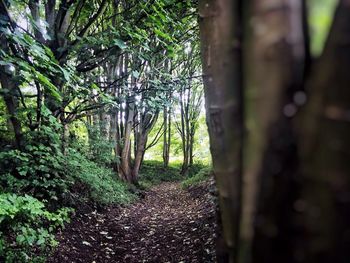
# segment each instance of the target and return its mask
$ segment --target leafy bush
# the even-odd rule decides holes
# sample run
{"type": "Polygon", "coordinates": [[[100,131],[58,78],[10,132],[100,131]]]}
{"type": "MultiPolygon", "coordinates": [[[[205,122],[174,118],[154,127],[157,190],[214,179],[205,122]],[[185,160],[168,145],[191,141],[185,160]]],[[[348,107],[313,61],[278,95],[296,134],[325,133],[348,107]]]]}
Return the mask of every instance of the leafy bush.
{"type": "MultiPolygon", "coordinates": [[[[69,208],[64,208],[51,213],[58,207],[69,204],[74,204],[69,198],[81,198],[84,194],[101,205],[115,203],[124,204],[132,201],[136,197],[129,192],[128,186],[117,179],[112,170],[90,160],[82,154],[71,148],[67,148],[67,155],[63,155],[60,133],[60,126],[49,116],[45,123],[37,131],[30,131],[25,134],[24,143],[20,149],[3,148],[0,154],[0,194],[0,233],[0,262],[44,262],[46,257],[42,256],[48,253],[49,249],[57,243],[54,238],[55,230],[63,225],[68,220],[69,208]],[[74,194],[74,186],[80,183],[88,189],[82,193],[74,194]]],[[[102,158],[101,163],[107,161],[102,158]]]]}
{"type": "Polygon", "coordinates": [[[148,188],[153,185],[158,184],[162,182],[177,181],[178,181],[184,178],[180,175],[181,167],[178,165],[170,165],[166,168],[164,167],[163,162],[157,161],[144,161],[144,162],[141,167],[139,175],[140,181],[140,185],[143,187],[148,188]]]}
{"type": "Polygon", "coordinates": [[[191,186],[197,185],[204,181],[205,181],[209,178],[212,173],[212,168],[210,167],[204,167],[196,174],[193,176],[186,179],[182,182],[182,187],[184,188],[188,188],[191,186]]]}
{"type": "Polygon", "coordinates": [[[26,143],[21,150],[13,149],[0,152],[0,189],[4,192],[13,192],[19,194],[24,193],[29,194],[41,200],[45,200],[59,201],[66,192],[69,182],[65,176],[64,165],[64,157],[61,151],[60,138],[58,134],[54,128],[47,126],[42,126],[40,130],[26,134],[26,143]]]}
{"type": "Polygon", "coordinates": [[[205,164],[201,162],[196,162],[190,166],[188,170],[187,177],[191,178],[192,177],[196,175],[203,169],[204,169],[208,168],[208,164],[205,164]]]}
{"type": "Polygon", "coordinates": [[[57,244],[53,234],[58,227],[63,227],[64,223],[70,220],[68,216],[71,209],[63,208],[54,213],[48,211],[45,207],[44,203],[35,198],[28,195],[22,196],[14,194],[4,193],[0,195],[0,261],[9,263],[16,262],[44,262],[45,257],[43,256],[49,249],[57,244]]]}
{"type": "Polygon", "coordinates": [[[89,188],[90,196],[95,202],[102,204],[125,204],[130,202],[135,199],[135,196],[130,193],[127,185],[118,179],[116,174],[112,170],[105,167],[97,164],[94,162],[89,160],[84,156],[75,150],[71,148],[68,153],[67,160],[67,165],[66,167],[67,171],[71,176],[74,181],[80,182],[84,184],[89,188]]]}

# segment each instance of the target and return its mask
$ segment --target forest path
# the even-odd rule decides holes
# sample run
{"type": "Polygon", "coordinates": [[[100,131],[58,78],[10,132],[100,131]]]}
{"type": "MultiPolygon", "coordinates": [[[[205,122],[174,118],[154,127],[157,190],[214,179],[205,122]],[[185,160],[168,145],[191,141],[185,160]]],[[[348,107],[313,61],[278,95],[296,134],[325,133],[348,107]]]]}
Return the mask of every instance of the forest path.
{"type": "Polygon", "coordinates": [[[181,184],[167,182],[153,187],[147,192],[145,198],[129,206],[122,208],[109,208],[102,212],[79,213],[59,236],[60,245],[47,262],[80,262],[89,263],[112,262],[178,262],[198,262],[202,263],[215,261],[215,233],[216,229],[215,206],[212,195],[208,192],[208,184],[203,186],[194,188],[188,191],[181,188],[181,184]]]}

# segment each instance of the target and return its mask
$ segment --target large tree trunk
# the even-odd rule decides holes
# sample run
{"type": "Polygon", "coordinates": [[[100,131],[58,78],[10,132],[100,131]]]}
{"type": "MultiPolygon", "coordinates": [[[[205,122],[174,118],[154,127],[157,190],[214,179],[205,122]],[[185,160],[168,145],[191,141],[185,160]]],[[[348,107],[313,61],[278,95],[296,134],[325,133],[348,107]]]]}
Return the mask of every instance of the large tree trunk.
{"type": "Polygon", "coordinates": [[[304,44],[304,34],[302,20],[302,1],[295,1],[277,0],[272,4],[270,0],[253,1],[249,17],[254,17],[254,21],[251,25],[247,48],[246,64],[247,80],[246,92],[248,101],[247,116],[247,122],[256,126],[249,126],[245,155],[244,192],[244,197],[242,223],[242,245],[245,250],[241,251],[242,261],[251,254],[253,262],[294,262],[294,251],[297,229],[294,219],[295,213],[293,207],[297,197],[297,180],[296,176],[297,162],[296,140],[291,121],[298,109],[298,105],[294,101],[294,94],[302,90],[304,69],[303,64],[305,55],[304,44]],[[254,224],[258,219],[258,223],[254,224]]]}
{"type": "Polygon", "coordinates": [[[350,1],[341,0],[335,16],[334,22],[323,54],[310,71],[307,67],[309,56],[305,22],[305,5],[304,1],[270,0],[253,0],[250,10],[245,10],[244,28],[249,30],[244,44],[245,80],[246,123],[248,132],[245,142],[243,181],[232,179],[230,163],[241,164],[238,145],[242,142],[239,136],[231,131],[241,131],[243,122],[238,122],[237,113],[231,119],[222,117],[231,104],[236,110],[241,108],[242,97],[233,93],[242,83],[236,80],[242,64],[238,56],[222,55],[234,45],[240,47],[241,41],[232,41],[237,23],[238,2],[223,1],[203,1],[200,5],[203,65],[205,77],[207,114],[213,160],[220,197],[225,240],[231,256],[223,262],[312,262],[348,262],[350,255],[349,249],[350,193],[350,139],[349,110],[350,96],[348,67],[350,63],[350,1]],[[242,214],[239,209],[240,203],[238,194],[241,186],[244,192],[242,214]],[[223,154],[219,146],[223,140],[230,151],[223,154]],[[238,234],[238,218],[242,219],[240,231],[238,234]],[[299,107],[305,103],[308,97],[307,103],[300,113],[299,107]],[[236,139],[234,144],[226,133],[236,139]],[[311,75],[306,82],[305,77],[309,71],[311,75]],[[230,155],[235,148],[237,155],[230,155]],[[224,124],[231,128],[228,133],[224,124]],[[230,200],[226,205],[223,200],[230,200]]]}
{"type": "Polygon", "coordinates": [[[133,175],[133,183],[137,183],[138,179],[138,176],[141,165],[143,161],[144,156],[148,139],[148,136],[157,121],[159,113],[158,112],[154,113],[146,112],[145,113],[141,113],[139,117],[140,122],[135,130],[135,145],[136,143],[135,152],[135,156],[132,177],[133,175]]]}
{"type": "Polygon", "coordinates": [[[350,48],[349,44],[350,30],[350,1],[341,0],[335,14],[333,23],[325,49],[317,64],[313,67],[312,74],[307,84],[309,95],[308,103],[303,110],[300,122],[296,123],[299,128],[303,182],[302,191],[299,201],[299,211],[303,219],[303,228],[305,232],[303,243],[298,249],[303,256],[303,262],[311,263],[342,262],[348,262],[350,258],[350,240],[349,236],[350,230],[350,150],[350,119],[349,115],[350,95],[349,85],[350,81],[349,69],[350,65],[350,48]]]}
{"type": "MultiPolygon", "coordinates": [[[[209,133],[213,166],[219,193],[219,197],[225,242],[228,248],[227,253],[227,262],[237,262],[241,203],[242,144],[243,126],[242,83],[241,43],[242,25],[241,8],[242,2],[238,0],[201,0],[199,6],[202,60],[204,76],[207,122],[209,133]]],[[[224,260],[224,255],[218,260],[224,260]]]]}

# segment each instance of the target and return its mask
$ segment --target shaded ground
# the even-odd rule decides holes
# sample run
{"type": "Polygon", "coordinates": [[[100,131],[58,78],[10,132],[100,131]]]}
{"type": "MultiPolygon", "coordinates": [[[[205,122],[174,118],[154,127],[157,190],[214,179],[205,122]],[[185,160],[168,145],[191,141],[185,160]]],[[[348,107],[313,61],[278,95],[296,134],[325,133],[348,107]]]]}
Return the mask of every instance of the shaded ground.
{"type": "Polygon", "coordinates": [[[102,212],[79,213],[58,237],[60,244],[48,262],[52,263],[61,262],[80,262],[89,263],[112,262],[197,262],[201,263],[210,262],[215,262],[215,239],[216,231],[215,206],[212,195],[208,191],[212,183],[207,183],[201,186],[193,188],[188,191],[181,189],[180,183],[164,183],[154,187],[147,193],[144,199],[131,206],[123,208],[109,208],[102,212]]]}

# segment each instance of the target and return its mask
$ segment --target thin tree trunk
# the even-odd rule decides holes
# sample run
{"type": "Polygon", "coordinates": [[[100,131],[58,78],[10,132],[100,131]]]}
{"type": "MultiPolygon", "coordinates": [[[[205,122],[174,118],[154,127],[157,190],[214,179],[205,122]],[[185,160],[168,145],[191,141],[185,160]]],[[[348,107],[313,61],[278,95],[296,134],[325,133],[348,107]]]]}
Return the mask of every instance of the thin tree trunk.
{"type": "Polygon", "coordinates": [[[167,151],[166,149],[167,155],[167,163],[169,166],[170,157],[171,141],[171,113],[169,108],[168,115],[168,129],[167,146],[167,151]]]}
{"type": "Polygon", "coordinates": [[[169,163],[169,153],[168,148],[169,150],[168,139],[168,129],[170,129],[170,127],[168,125],[168,118],[171,116],[169,116],[167,107],[165,105],[163,112],[164,129],[163,140],[163,161],[164,167],[168,167],[169,163]]]}
{"type": "Polygon", "coordinates": [[[191,167],[193,165],[194,161],[194,151],[193,153],[194,147],[194,133],[193,135],[191,131],[190,135],[189,146],[189,166],[191,167]]]}
{"type": "Polygon", "coordinates": [[[186,118],[185,111],[185,99],[184,88],[181,88],[180,97],[180,104],[181,124],[181,134],[182,146],[183,158],[183,162],[181,170],[181,174],[185,176],[188,170],[188,149],[187,130],[187,124],[186,126],[187,121],[184,119],[186,118]]]}

